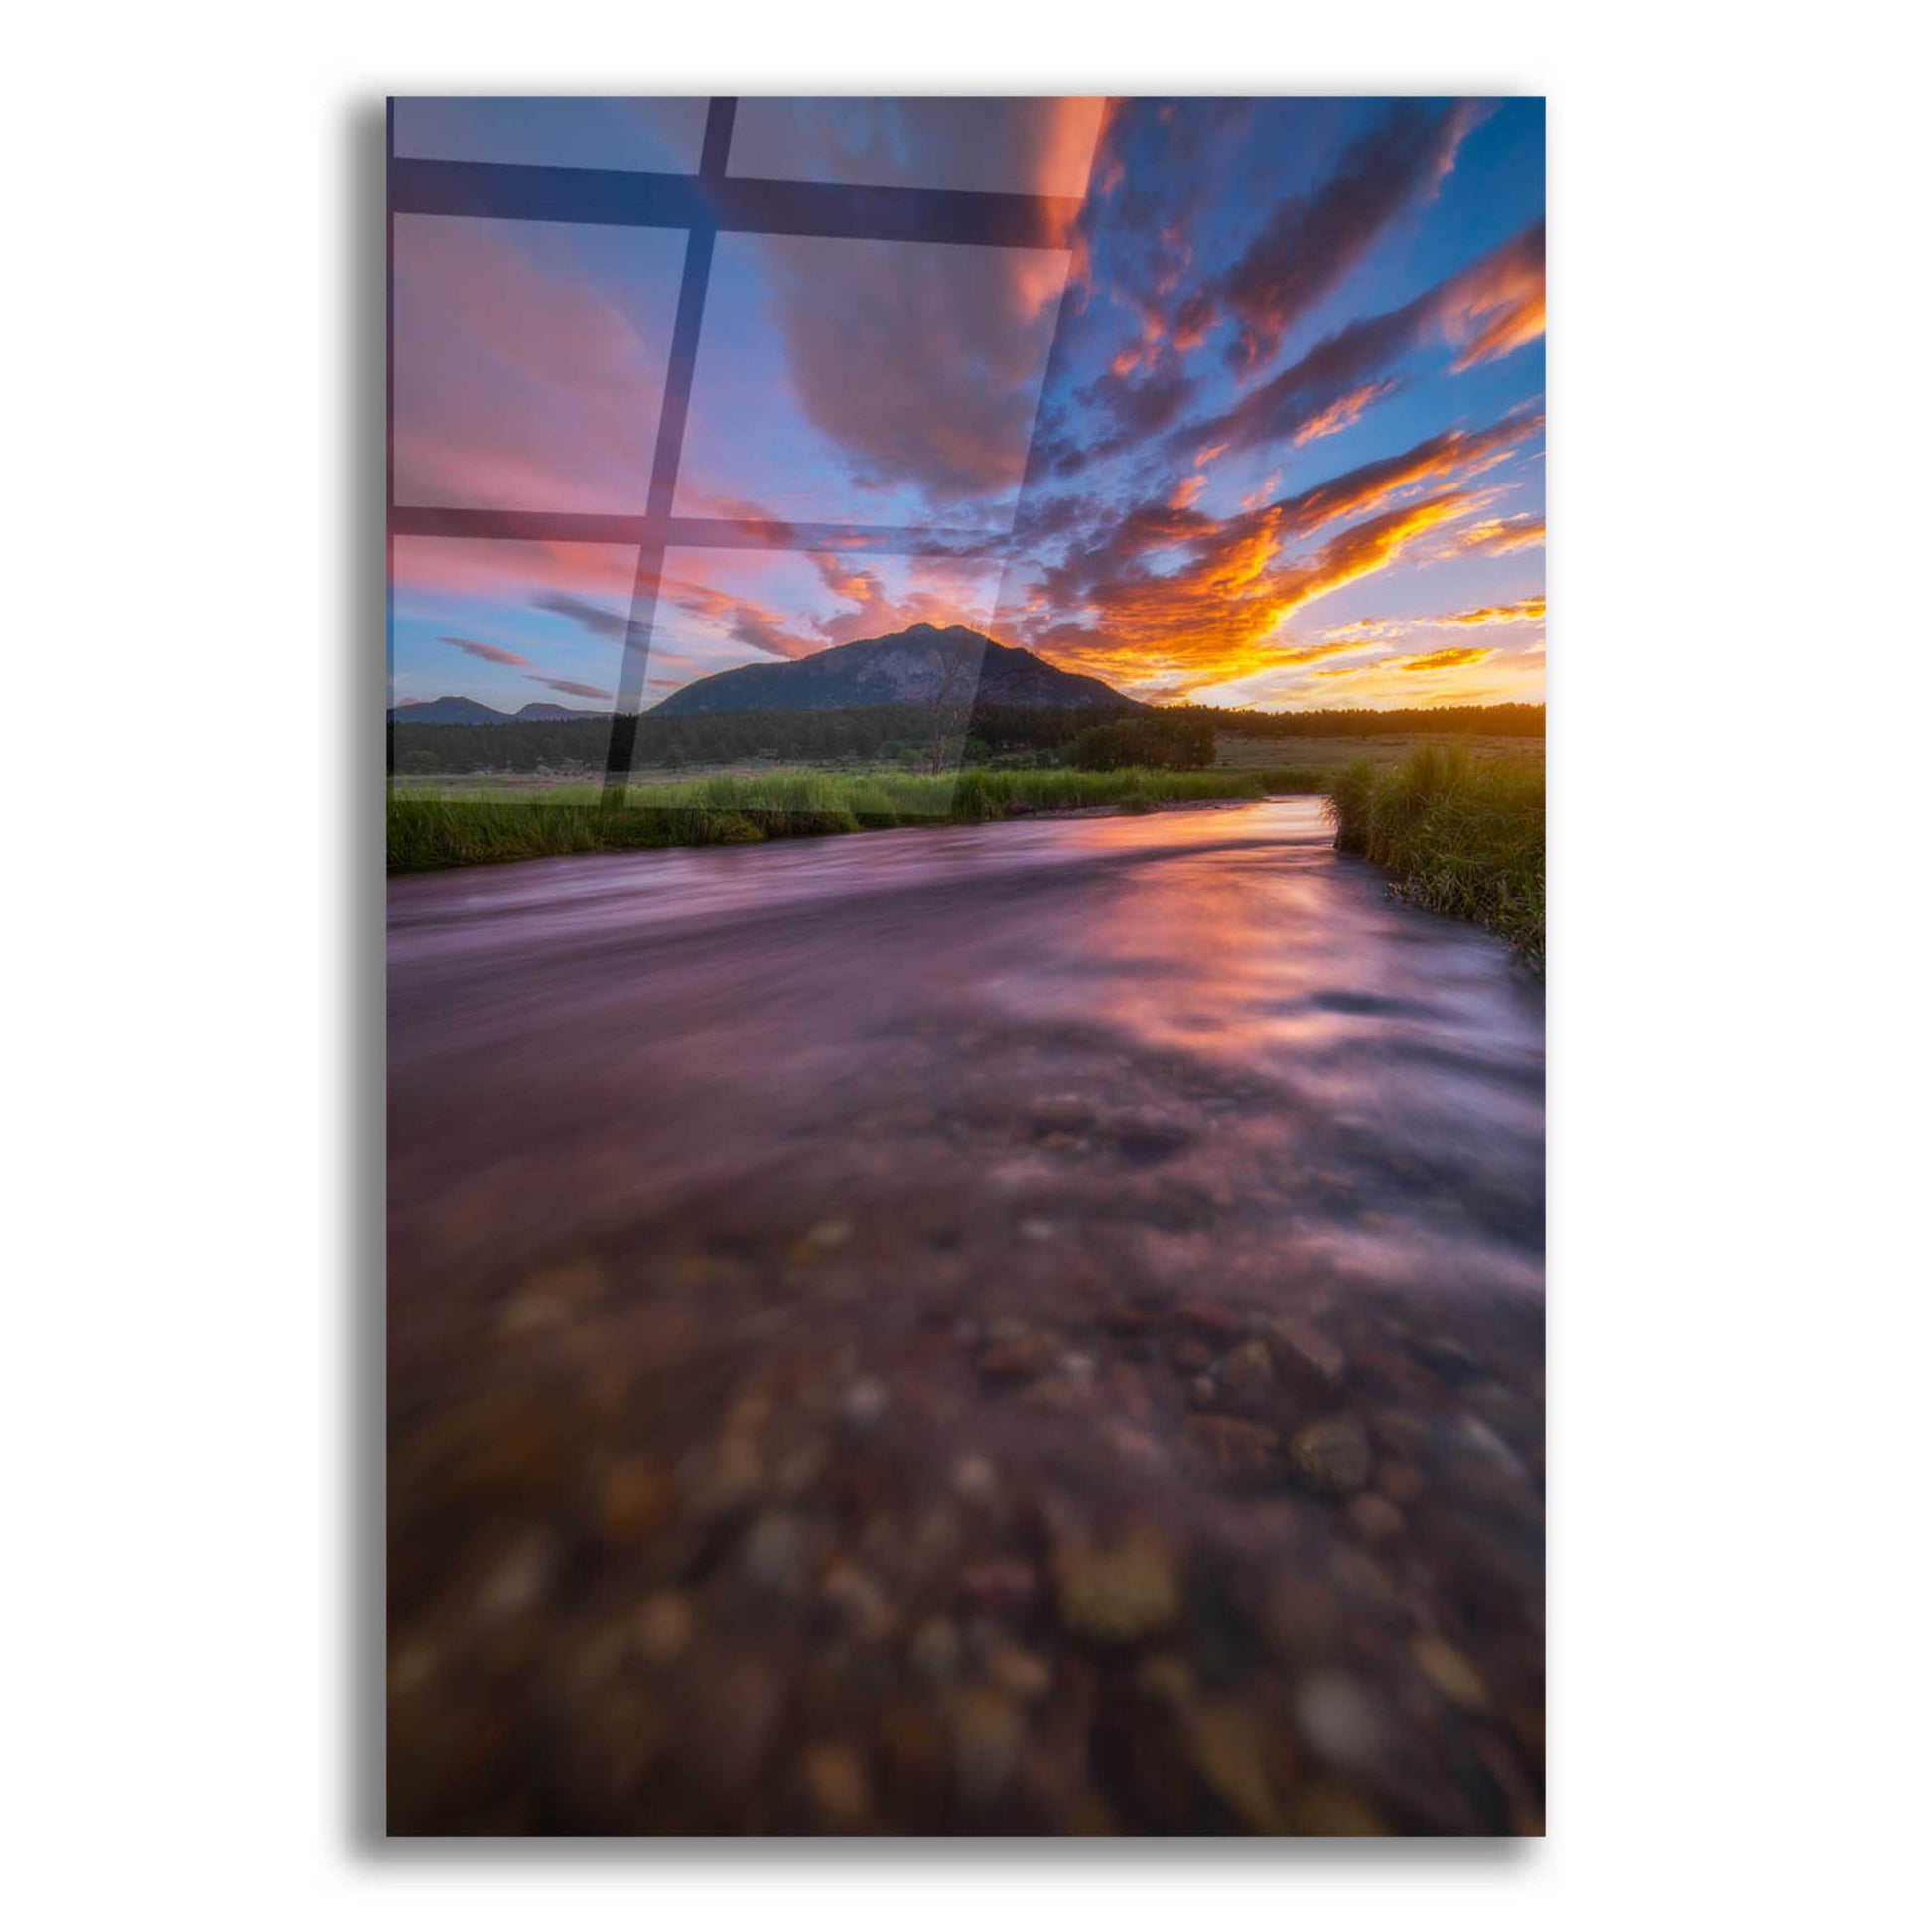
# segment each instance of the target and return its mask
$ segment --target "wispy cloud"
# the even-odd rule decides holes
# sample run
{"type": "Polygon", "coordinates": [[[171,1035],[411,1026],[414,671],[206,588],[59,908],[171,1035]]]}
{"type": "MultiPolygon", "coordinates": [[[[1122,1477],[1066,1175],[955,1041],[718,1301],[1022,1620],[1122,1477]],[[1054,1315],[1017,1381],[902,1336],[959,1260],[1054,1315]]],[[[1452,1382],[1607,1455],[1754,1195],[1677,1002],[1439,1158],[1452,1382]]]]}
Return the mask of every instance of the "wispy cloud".
{"type": "Polygon", "coordinates": [[[1333,680],[1379,678],[1384,672],[1405,675],[1436,673],[1462,668],[1488,660],[1496,655],[1494,648],[1464,646],[1445,648],[1422,654],[1381,658],[1370,664],[1334,668],[1316,671],[1313,676],[1333,680]]]}
{"type": "Polygon", "coordinates": [[[567,618],[598,636],[621,641],[626,635],[628,626],[627,615],[567,593],[546,593],[531,600],[535,609],[567,618]]]}
{"type": "Polygon", "coordinates": [[[1292,438],[1293,445],[1299,447],[1336,433],[1353,425],[1367,409],[1399,386],[1394,378],[1386,378],[1346,392],[1301,425],[1292,438]]]}
{"type": "Polygon", "coordinates": [[[1222,440],[1238,450],[1294,438],[1346,398],[1389,374],[1402,360],[1433,338],[1445,340],[1459,350],[1452,365],[1456,372],[1508,353],[1541,336],[1544,323],[1544,225],[1541,221],[1397,309],[1357,319],[1320,341],[1300,359],[1217,414],[1187,424],[1178,436],[1183,440],[1222,440]]]}
{"type": "Polygon", "coordinates": [[[1429,653],[1393,660],[1385,668],[1411,673],[1446,670],[1481,662],[1495,655],[1493,648],[1468,646],[1464,647],[1448,647],[1429,653]]]}
{"type": "Polygon", "coordinates": [[[1430,624],[1462,627],[1486,627],[1543,622],[1546,617],[1546,599],[1541,595],[1518,600],[1512,604],[1483,606],[1426,621],[1430,624]]]}
{"type": "Polygon", "coordinates": [[[1543,545],[1546,534],[1545,517],[1525,514],[1507,519],[1488,519],[1471,525],[1456,534],[1450,545],[1450,555],[1501,555],[1543,545]]]}
{"type": "Polygon", "coordinates": [[[767,656],[790,660],[804,656],[823,646],[825,639],[797,627],[779,612],[768,606],[691,580],[665,584],[665,591],[682,612],[705,621],[735,644],[767,656]]]}
{"type": "Polygon", "coordinates": [[[532,674],[530,680],[562,694],[590,699],[611,700],[615,694],[609,690],[577,681],[532,674]]]}
{"type": "Polygon", "coordinates": [[[445,635],[442,641],[477,659],[501,666],[528,668],[533,660],[507,649],[482,641],[455,635],[445,635]]]}
{"type": "Polygon", "coordinates": [[[1224,277],[1189,304],[1189,332],[1206,333],[1210,304],[1221,309],[1237,328],[1227,358],[1238,370],[1251,370],[1274,356],[1290,329],[1341,286],[1394,219],[1439,184],[1454,163],[1456,151],[1483,109],[1477,103],[1399,101],[1379,125],[1360,136],[1344,154],[1334,172],[1311,194],[1291,196],[1277,205],[1258,234],[1224,277]]]}

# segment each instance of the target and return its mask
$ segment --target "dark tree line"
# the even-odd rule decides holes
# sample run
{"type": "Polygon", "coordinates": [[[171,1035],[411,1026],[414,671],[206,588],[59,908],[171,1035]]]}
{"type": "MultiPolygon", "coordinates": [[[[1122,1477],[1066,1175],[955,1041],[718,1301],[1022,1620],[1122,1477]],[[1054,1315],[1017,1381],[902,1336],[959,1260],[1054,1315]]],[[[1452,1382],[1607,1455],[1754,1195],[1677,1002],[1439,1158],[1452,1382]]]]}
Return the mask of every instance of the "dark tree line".
{"type": "MultiPolygon", "coordinates": [[[[936,732],[934,706],[913,703],[836,710],[759,710],[658,718],[646,713],[636,721],[635,764],[672,770],[762,758],[794,762],[930,762],[936,737],[969,761],[1029,755],[1039,760],[1097,770],[1139,765],[1175,769],[1201,768],[1212,761],[1215,732],[1265,738],[1442,733],[1540,736],[1545,725],[1543,707],[1519,704],[1428,710],[1263,713],[1180,706],[1122,713],[1114,708],[981,706],[951,708],[936,732]]],[[[402,723],[391,726],[391,767],[402,776],[504,772],[597,773],[605,766],[611,727],[605,719],[482,725],[402,723]]]]}
{"type": "Polygon", "coordinates": [[[1212,763],[1215,750],[1215,724],[1201,712],[1165,710],[1114,718],[1085,727],[1072,742],[1067,760],[1078,769],[1102,771],[1134,767],[1182,770],[1203,769],[1212,763]]]}
{"type": "MultiPolygon", "coordinates": [[[[764,757],[792,762],[882,761],[930,762],[936,723],[954,758],[963,740],[967,759],[1028,753],[1057,757],[1092,724],[1118,714],[1103,708],[957,706],[940,715],[928,704],[903,704],[845,709],[745,710],[659,719],[646,714],[636,721],[634,763],[673,770],[764,757]]],[[[392,767],[401,776],[479,772],[603,771],[610,735],[608,722],[594,719],[485,725],[399,723],[392,727],[392,767]]]]}
{"type": "Polygon", "coordinates": [[[1391,710],[1349,709],[1271,713],[1188,707],[1195,715],[1209,718],[1216,730],[1252,737],[1370,737],[1423,734],[1466,734],[1543,737],[1546,713],[1542,705],[1507,703],[1492,705],[1391,710]]]}

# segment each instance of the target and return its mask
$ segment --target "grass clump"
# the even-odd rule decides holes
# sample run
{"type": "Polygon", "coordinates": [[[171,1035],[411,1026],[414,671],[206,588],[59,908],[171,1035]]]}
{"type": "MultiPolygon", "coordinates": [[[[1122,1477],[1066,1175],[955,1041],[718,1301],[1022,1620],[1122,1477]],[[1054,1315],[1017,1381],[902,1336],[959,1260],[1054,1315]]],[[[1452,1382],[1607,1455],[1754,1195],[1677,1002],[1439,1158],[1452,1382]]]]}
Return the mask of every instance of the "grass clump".
{"type": "Polygon", "coordinates": [[[721,775],[685,782],[634,786],[608,799],[597,785],[558,787],[535,796],[392,790],[388,811],[388,870],[405,872],[580,853],[753,842],[767,838],[828,835],[913,824],[971,824],[1051,811],[1094,809],[1149,811],[1165,804],[1262,798],[1269,773],[1131,769],[1110,771],[968,769],[955,774],[782,772],[756,776],[721,775]]]}
{"type": "Polygon", "coordinates": [[[1394,874],[1393,891],[1407,902],[1478,921],[1507,940],[1520,957],[1541,971],[1545,960],[1545,779],[1541,760],[1516,758],[1476,758],[1458,744],[1421,746],[1401,764],[1380,767],[1364,758],[1345,767],[1329,781],[1329,814],[1336,828],[1336,848],[1364,856],[1394,874]]]}
{"type": "Polygon", "coordinates": [[[1260,766],[1253,774],[1261,781],[1265,791],[1274,794],[1320,794],[1329,791],[1330,773],[1319,767],[1301,765],[1260,766]]]}

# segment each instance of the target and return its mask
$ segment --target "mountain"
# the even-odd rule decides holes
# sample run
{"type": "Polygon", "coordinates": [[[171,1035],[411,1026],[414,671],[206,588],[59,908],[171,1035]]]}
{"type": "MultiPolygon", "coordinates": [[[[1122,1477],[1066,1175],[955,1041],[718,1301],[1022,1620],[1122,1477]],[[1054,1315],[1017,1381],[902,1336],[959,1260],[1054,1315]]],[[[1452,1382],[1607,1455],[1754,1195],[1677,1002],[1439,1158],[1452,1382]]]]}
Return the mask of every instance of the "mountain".
{"type": "Polygon", "coordinates": [[[961,625],[938,628],[921,622],[896,634],[832,647],[805,658],[744,666],[695,681],[662,701],[649,715],[667,717],[753,709],[833,709],[951,700],[1001,706],[1143,709],[1096,678],[1062,671],[1024,648],[1005,646],[961,625]]]}
{"type": "Polygon", "coordinates": [[[514,722],[562,722],[589,719],[609,719],[610,711],[567,707],[550,702],[539,701],[525,704],[514,715],[514,722]]]}
{"type": "Polygon", "coordinates": [[[389,710],[391,723],[426,724],[497,725],[515,722],[551,722],[609,718],[607,711],[574,709],[547,702],[532,702],[521,707],[512,715],[465,697],[446,695],[433,700],[408,701],[389,710]]]}

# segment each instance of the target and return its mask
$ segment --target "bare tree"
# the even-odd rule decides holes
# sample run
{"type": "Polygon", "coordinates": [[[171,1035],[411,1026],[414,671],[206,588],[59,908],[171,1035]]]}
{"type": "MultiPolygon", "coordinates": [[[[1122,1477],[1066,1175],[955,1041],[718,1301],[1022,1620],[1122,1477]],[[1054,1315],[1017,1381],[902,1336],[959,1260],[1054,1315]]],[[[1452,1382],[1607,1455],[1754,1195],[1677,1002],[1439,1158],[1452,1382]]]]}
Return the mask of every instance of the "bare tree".
{"type": "Polygon", "coordinates": [[[953,727],[951,712],[964,694],[970,710],[970,695],[976,683],[979,659],[977,640],[956,643],[943,638],[938,641],[939,677],[929,708],[928,766],[935,775],[945,768],[947,743],[953,727]]]}

